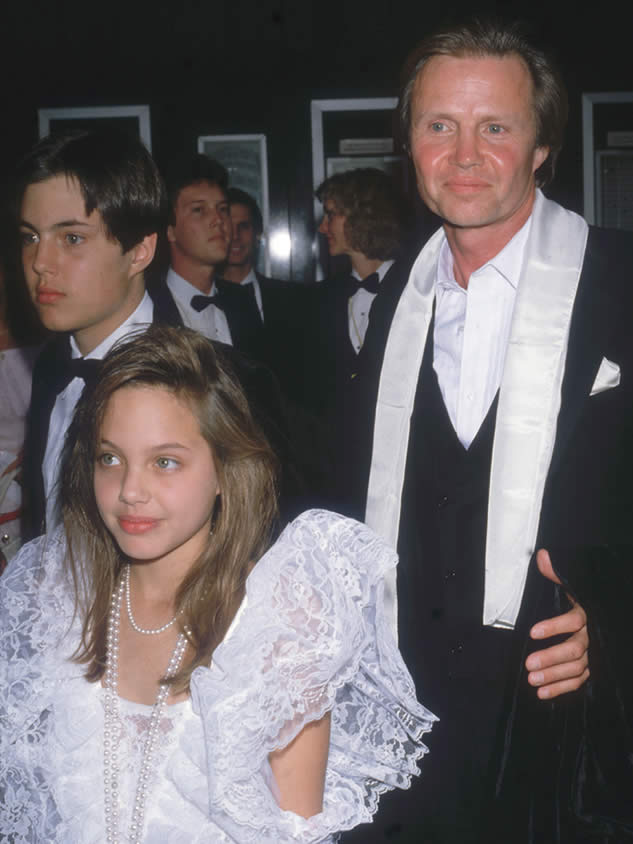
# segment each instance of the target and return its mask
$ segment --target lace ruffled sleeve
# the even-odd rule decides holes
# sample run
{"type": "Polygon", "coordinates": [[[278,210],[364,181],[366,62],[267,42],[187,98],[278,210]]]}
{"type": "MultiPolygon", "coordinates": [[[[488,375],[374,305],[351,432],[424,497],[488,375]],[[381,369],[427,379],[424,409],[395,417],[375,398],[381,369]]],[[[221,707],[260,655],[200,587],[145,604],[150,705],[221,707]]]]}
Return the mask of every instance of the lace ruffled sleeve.
{"type": "Polygon", "coordinates": [[[383,574],[396,563],[396,555],[366,526],[325,511],[309,511],[288,527],[274,547],[260,560],[248,579],[245,602],[237,623],[214,654],[212,667],[196,669],[192,678],[192,701],[203,722],[204,747],[190,747],[189,752],[207,772],[210,817],[236,842],[334,841],[336,833],[372,819],[381,793],[393,787],[408,788],[411,776],[419,773],[417,762],[426,751],[422,738],[436,717],[417,702],[413,685],[383,614],[383,574]],[[331,710],[331,734],[323,812],[307,820],[278,808],[267,754],[288,744],[306,724],[321,717],[331,710]]]}
{"type": "Polygon", "coordinates": [[[67,636],[72,623],[73,609],[70,587],[62,575],[61,564],[65,550],[63,532],[58,531],[49,537],[42,537],[24,546],[0,578],[0,841],[53,841],[59,819],[47,780],[39,764],[40,749],[46,740],[53,698],[58,685],[78,670],[66,660],[73,648],[67,636]]]}

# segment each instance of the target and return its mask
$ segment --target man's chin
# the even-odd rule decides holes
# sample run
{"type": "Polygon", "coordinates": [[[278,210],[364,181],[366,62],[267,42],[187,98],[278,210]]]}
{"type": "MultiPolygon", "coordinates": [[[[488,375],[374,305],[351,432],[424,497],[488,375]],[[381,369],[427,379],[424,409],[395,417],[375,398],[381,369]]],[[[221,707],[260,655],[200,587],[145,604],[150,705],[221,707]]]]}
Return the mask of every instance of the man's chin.
{"type": "Polygon", "coordinates": [[[216,249],[206,254],[206,258],[207,262],[210,266],[217,266],[221,264],[225,264],[227,261],[228,250],[226,251],[220,249],[216,249]]]}

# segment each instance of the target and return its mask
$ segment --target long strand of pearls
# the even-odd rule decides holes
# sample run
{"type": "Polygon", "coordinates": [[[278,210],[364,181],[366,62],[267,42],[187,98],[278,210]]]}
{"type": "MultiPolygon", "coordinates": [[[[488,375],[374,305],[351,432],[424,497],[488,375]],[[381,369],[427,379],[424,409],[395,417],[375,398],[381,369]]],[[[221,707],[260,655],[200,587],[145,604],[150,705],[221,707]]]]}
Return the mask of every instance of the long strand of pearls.
{"type": "Polygon", "coordinates": [[[118,842],[118,748],[120,736],[120,724],[116,724],[118,704],[117,700],[120,615],[124,589],[124,584],[122,579],[113,595],[111,608],[108,620],[106,656],[104,724],[104,797],[106,836],[106,842],[118,842]]]}
{"type": "MultiPolygon", "coordinates": [[[[104,722],[104,797],[106,836],[107,844],[119,844],[118,752],[121,727],[118,703],[118,673],[119,639],[121,610],[126,584],[126,578],[122,578],[114,594],[108,621],[106,657],[104,722]]],[[[155,749],[160,723],[169,693],[169,684],[161,683],[153,706],[146,738],[143,747],[140,772],[136,790],[130,828],[129,841],[135,844],[141,843],[152,758],[155,749]]],[[[186,648],[187,641],[185,634],[180,634],[165,673],[165,677],[171,677],[179,670],[186,648]]]]}

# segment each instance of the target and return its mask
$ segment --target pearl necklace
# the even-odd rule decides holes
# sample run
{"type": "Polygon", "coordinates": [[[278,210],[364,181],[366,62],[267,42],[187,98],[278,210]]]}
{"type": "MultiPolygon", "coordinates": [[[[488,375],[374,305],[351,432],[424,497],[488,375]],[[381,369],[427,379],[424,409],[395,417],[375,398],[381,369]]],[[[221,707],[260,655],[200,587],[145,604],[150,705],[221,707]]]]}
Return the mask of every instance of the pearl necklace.
{"type": "Polygon", "coordinates": [[[149,635],[156,635],[162,633],[174,624],[177,618],[177,614],[168,622],[158,628],[150,629],[143,628],[138,625],[133,616],[131,604],[130,581],[130,576],[131,566],[128,564],[126,568],[125,577],[125,596],[128,620],[133,629],[140,634],[149,635]]]}
{"type": "MultiPolygon", "coordinates": [[[[104,720],[104,797],[106,840],[110,844],[119,844],[118,752],[121,727],[118,702],[118,662],[121,607],[125,590],[126,581],[122,578],[113,596],[108,622],[106,657],[104,720]]],[[[169,685],[161,683],[153,706],[142,754],[140,773],[136,791],[128,841],[134,844],[141,843],[151,763],[156,744],[159,726],[169,693],[169,685]]],[[[184,634],[180,634],[165,673],[166,677],[173,676],[179,669],[188,642],[184,634]]]]}

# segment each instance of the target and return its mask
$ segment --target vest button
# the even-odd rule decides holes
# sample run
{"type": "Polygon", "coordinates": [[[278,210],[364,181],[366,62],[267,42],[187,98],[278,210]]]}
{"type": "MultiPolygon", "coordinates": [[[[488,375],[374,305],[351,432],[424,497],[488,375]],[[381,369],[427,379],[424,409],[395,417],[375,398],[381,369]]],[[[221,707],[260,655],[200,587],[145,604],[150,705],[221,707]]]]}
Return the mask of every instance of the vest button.
{"type": "Polygon", "coordinates": [[[444,575],[444,579],[447,581],[456,577],[457,574],[455,570],[450,570],[444,575]]]}
{"type": "Polygon", "coordinates": [[[449,501],[448,496],[444,496],[439,499],[439,500],[437,504],[438,509],[443,509],[448,505],[449,501]]]}
{"type": "Polygon", "coordinates": [[[463,649],[463,645],[459,643],[452,647],[451,646],[450,653],[452,655],[457,655],[462,653],[463,649]]]}

